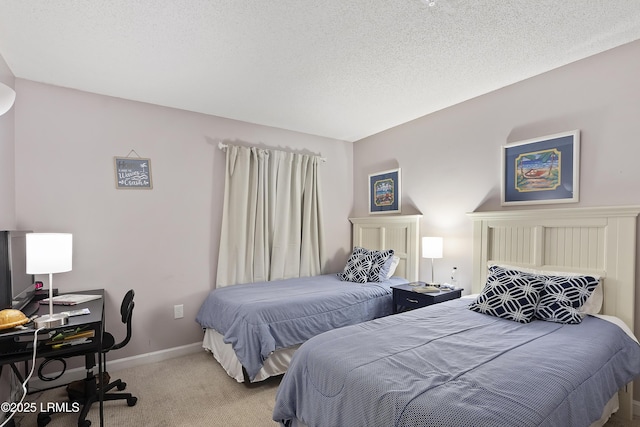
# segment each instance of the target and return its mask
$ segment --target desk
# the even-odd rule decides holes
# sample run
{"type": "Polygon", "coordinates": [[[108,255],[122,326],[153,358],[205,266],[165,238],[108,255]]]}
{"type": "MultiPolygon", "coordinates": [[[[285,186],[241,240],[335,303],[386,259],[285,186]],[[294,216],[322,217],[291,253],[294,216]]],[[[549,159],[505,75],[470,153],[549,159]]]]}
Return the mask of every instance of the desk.
{"type": "MultiPolygon", "coordinates": [[[[95,365],[95,355],[100,353],[102,348],[102,338],[104,327],[104,289],[98,289],[89,291],[73,292],[75,294],[100,294],[102,298],[73,306],[54,305],[54,313],[84,308],[90,309],[90,314],[70,317],[67,325],[43,330],[38,333],[37,358],[62,358],[81,353],[85,353],[85,365],[87,369],[92,369],[95,365]],[[94,336],[88,343],[67,347],[57,348],[44,344],[50,338],[63,331],[79,327],[88,330],[95,330],[94,336]]],[[[22,383],[24,379],[17,368],[16,363],[25,362],[25,377],[28,373],[27,364],[32,359],[33,349],[33,340],[35,329],[33,323],[28,323],[25,328],[15,328],[0,332],[0,369],[3,369],[4,365],[10,365],[22,383]]],[[[41,304],[38,308],[37,315],[49,314],[49,304],[41,304]]],[[[103,426],[103,412],[102,391],[101,389],[100,400],[100,426],[103,426]]],[[[99,370],[98,378],[102,378],[102,365],[98,363],[99,370]]]]}

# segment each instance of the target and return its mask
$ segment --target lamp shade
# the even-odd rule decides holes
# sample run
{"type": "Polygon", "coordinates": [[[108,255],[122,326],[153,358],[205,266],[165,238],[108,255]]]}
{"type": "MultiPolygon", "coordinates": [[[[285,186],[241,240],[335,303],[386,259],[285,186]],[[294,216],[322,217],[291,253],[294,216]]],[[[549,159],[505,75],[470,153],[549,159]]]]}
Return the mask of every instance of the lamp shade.
{"type": "Polygon", "coordinates": [[[13,105],[15,100],[16,94],[14,90],[8,86],[0,82],[0,116],[6,113],[13,105]]]}
{"type": "Polygon", "coordinates": [[[422,258],[443,258],[443,237],[422,237],[422,258]]]}
{"type": "Polygon", "coordinates": [[[68,272],[72,270],[72,234],[64,233],[28,233],[26,236],[26,274],[44,274],[68,272]]]}

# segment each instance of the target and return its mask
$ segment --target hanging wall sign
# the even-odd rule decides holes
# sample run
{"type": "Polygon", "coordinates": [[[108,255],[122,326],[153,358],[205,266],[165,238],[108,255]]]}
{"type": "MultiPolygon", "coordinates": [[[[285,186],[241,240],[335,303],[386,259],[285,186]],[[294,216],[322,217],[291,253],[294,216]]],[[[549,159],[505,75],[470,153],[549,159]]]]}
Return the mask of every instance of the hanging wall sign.
{"type": "Polygon", "coordinates": [[[151,162],[149,158],[115,157],[114,158],[116,185],[116,189],[152,189],[151,166],[151,162]]]}

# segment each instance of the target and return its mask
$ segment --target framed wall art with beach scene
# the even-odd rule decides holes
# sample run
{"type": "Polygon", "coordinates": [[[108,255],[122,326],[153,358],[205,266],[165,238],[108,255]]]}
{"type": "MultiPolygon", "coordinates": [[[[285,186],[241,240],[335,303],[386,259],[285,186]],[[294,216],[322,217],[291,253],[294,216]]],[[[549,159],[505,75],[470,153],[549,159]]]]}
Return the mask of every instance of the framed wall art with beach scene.
{"type": "Polygon", "coordinates": [[[502,172],[501,201],[502,205],[544,204],[557,203],[574,203],[579,201],[579,157],[580,143],[579,130],[575,130],[532,139],[511,143],[502,147],[502,172]]]}
{"type": "Polygon", "coordinates": [[[368,187],[369,189],[369,214],[386,213],[401,213],[401,171],[398,167],[397,169],[389,170],[369,175],[368,187]]]}

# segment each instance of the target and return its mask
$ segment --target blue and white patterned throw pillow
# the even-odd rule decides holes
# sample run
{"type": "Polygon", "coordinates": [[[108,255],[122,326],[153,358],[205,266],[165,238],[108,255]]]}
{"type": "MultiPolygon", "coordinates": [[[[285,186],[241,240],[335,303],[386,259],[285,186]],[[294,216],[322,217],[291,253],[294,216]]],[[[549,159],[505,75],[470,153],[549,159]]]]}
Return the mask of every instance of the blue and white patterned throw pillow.
{"type": "Polygon", "coordinates": [[[597,278],[590,276],[540,276],[544,282],[544,287],[540,294],[540,299],[537,306],[535,314],[536,318],[547,321],[566,324],[576,324],[581,323],[584,315],[580,313],[579,309],[587,300],[597,286],[599,282],[597,278]]]}
{"type": "Polygon", "coordinates": [[[541,291],[545,283],[538,277],[515,270],[506,269],[496,265],[489,268],[486,284],[482,292],[472,304],[468,307],[474,311],[493,316],[507,319],[522,323],[528,323],[534,319],[541,291]]]}
{"type": "Polygon", "coordinates": [[[368,280],[371,282],[379,282],[383,281],[387,279],[387,274],[391,266],[391,263],[394,252],[394,250],[377,251],[378,250],[369,250],[369,256],[371,257],[372,263],[371,269],[368,276],[368,280]]]}
{"type": "Polygon", "coordinates": [[[364,283],[368,282],[369,273],[373,262],[368,250],[360,247],[355,247],[344,268],[343,272],[337,274],[337,276],[340,280],[358,283],[364,283]]]}

